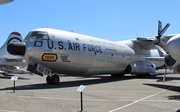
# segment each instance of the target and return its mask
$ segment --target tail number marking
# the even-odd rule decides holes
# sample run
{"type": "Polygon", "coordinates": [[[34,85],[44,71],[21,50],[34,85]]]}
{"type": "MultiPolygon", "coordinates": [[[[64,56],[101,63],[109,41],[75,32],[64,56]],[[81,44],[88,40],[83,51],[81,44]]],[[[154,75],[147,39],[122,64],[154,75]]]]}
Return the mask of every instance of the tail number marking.
{"type": "Polygon", "coordinates": [[[44,74],[50,75],[51,74],[51,70],[43,66],[38,64],[37,67],[37,69],[36,70],[41,73],[44,74]]]}

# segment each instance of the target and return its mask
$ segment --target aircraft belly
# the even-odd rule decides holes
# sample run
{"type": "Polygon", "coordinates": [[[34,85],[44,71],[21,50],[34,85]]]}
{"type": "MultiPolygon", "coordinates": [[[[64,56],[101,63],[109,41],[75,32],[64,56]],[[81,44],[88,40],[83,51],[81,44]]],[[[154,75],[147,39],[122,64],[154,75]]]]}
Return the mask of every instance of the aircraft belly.
{"type": "Polygon", "coordinates": [[[83,75],[92,75],[105,74],[112,74],[123,73],[125,68],[102,68],[104,69],[100,68],[91,68],[87,71],[89,72],[87,72],[83,75]]]}

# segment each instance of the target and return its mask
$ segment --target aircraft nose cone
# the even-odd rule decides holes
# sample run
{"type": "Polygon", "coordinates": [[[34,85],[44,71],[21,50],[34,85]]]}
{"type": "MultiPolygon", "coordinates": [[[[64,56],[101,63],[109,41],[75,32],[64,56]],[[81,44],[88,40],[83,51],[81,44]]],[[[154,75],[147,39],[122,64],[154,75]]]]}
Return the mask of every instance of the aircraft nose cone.
{"type": "Polygon", "coordinates": [[[23,42],[11,42],[13,43],[9,43],[7,47],[7,51],[11,54],[14,55],[18,55],[23,56],[25,53],[26,48],[26,44],[23,42]]]}
{"type": "Polygon", "coordinates": [[[176,61],[180,62],[180,35],[176,36],[175,36],[170,39],[167,43],[167,49],[169,53],[176,61]]]}

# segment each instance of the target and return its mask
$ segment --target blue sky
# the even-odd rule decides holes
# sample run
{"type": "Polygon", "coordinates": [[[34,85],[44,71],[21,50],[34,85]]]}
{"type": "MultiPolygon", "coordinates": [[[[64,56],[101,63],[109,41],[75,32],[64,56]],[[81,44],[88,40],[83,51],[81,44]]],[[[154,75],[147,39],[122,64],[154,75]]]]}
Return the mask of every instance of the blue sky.
{"type": "Polygon", "coordinates": [[[64,30],[71,31],[97,37],[115,41],[131,39],[138,37],[146,37],[153,36],[157,34],[157,24],[158,20],[161,20],[164,26],[168,21],[171,25],[165,34],[169,34],[180,33],[180,10],[179,6],[180,2],[179,0],[111,0],[113,1],[107,0],[14,0],[14,2],[4,5],[0,5],[0,31],[1,37],[0,46],[4,43],[9,35],[13,31],[17,31],[21,33],[24,38],[30,30],[37,28],[46,27],[54,28],[64,30]]]}

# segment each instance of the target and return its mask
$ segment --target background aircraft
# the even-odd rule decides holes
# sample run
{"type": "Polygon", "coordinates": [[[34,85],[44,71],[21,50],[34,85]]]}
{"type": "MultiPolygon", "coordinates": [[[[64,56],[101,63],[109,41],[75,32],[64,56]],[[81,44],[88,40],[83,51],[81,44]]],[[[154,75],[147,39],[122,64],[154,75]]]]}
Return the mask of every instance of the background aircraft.
{"type": "Polygon", "coordinates": [[[9,3],[15,1],[13,0],[0,0],[0,4],[4,4],[9,3]]]}
{"type": "Polygon", "coordinates": [[[6,75],[8,75],[8,73],[19,74],[32,74],[28,71],[27,70],[27,65],[23,66],[22,65],[20,66],[10,66],[0,67],[1,73],[1,74],[6,75]]]}
{"type": "MultiPolygon", "coordinates": [[[[24,69],[27,67],[27,63],[25,62],[26,61],[21,58],[23,57],[13,56],[8,53],[6,47],[7,49],[7,44],[11,42],[22,41],[22,39],[21,35],[17,32],[12,32],[9,36],[8,40],[6,42],[0,49],[1,54],[0,55],[0,73],[4,75],[7,75],[7,73],[28,73],[30,72],[24,69]]],[[[0,0],[0,5],[8,3],[15,1],[13,0],[0,0]]]]}
{"type": "MultiPolygon", "coordinates": [[[[150,75],[156,74],[156,65],[150,61],[146,60],[145,57],[151,58],[152,57],[150,49],[156,49],[155,43],[149,42],[145,42],[141,40],[130,40],[115,42],[94,37],[75,33],[73,32],[68,32],[60,30],[47,28],[41,28],[30,31],[23,42],[10,43],[8,46],[8,51],[10,54],[23,56],[26,61],[28,62],[28,66],[27,70],[37,74],[42,75],[46,74],[48,75],[46,80],[48,84],[59,84],[59,77],[57,74],[83,75],[111,74],[111,76],[123,76],[127,73],[143,75],[141,74],[152,74],[150,75]]],[[[165,32],[164,28],[161,32],[165,32]]]]}
{"type": "MultiPolygon", "coordinates": [[[[7,52],[7,45],[12,42],[22,42],[22,37],[20,33],[16,32],[12,32],[9,36],[5,43],[3,45],[0,49],[0,70],[5,72],[2,74],[7,74],[9,72],[16,73],[12,71],[16,71],[14,70],[18,71],[17,70],[21,71],[21,69],[17,69],[19,68],[15,66],[27,66],[27,62],[26,64],[25,60],[23,60],[22,56],[16,56],[12,55],[7,52]]],[[[24,71],[23,69],[22,71],[24,71]]]]}

